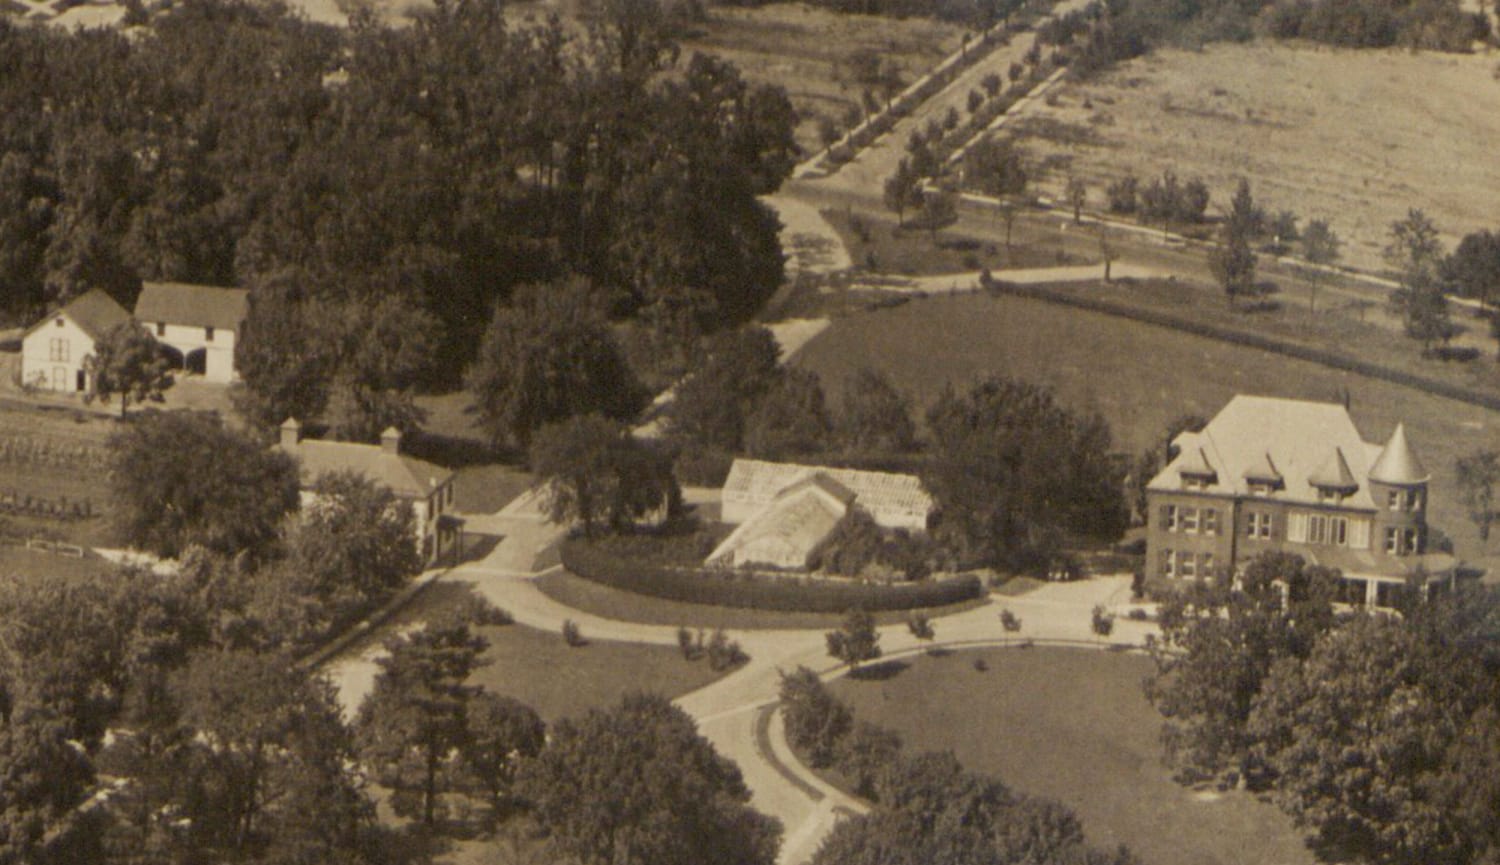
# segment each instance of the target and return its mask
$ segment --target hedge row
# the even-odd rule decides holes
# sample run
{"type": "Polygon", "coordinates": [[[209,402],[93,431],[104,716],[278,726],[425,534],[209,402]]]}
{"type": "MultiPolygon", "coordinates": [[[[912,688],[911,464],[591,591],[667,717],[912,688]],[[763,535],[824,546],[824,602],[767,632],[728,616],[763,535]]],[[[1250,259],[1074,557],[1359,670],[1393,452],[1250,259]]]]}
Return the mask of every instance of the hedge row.
{"type": "Polygon", "coordinates": [[[614,588],[673,601],[787,612],[842,613],[858,607],[872,612],[945,606],[981,597],[984,590],[979,578],[972,576],[907,583],[879,584],[790,577],[770,577],[727,570],[687,570],[627,561],[605,554],[584,539],[569,539],[560,546],[563,566],[574,575],[614,588]]]}
{"type": "Polygon", "coordinates": [[[1192,320],[1163,312],[1138,308],[1115,301],[1077,296],[1034,285],[1025,286],[993,280],[986,286],[990,290],[1120,317],[1233,344],[1258,349],[1352,373],[1409,387],[1490,410],[1500,410],[1500,396],[1481,392],[1458,385],[1352,358],[1333,352],[1271,337],[1192,320]]]}

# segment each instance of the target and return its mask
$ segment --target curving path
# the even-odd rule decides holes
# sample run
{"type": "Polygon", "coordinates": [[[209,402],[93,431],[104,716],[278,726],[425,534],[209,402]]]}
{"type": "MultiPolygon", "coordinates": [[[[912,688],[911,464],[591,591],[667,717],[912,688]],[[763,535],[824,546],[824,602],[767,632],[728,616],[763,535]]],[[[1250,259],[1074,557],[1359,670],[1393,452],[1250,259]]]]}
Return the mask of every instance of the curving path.
{"type": "MultiPolygon", "coordinates": [[[[810,860],[827,833],[843,814],[863,812],[863,804],[822,781],[795,761],[782,735],[779,714],[766,714],[777,701],[781,672],[802,665],[833,676],[842,672],[827,656],[823,632],[815,630],[748,630],[733,633],[751,660],[731,675],[675,700],[698,723],[701,734],[741,768],[755,808],[780,820],[785,829],[780,865],[800,865],[810,860]]],[[[486,519],[490,530],[506,531],[505,539],[482,560],[458,566],[438,579],[466,586],[511,614],[518,623],[541,630],[558,631],[565,620],[573,620],[589,639],[676,646],[676,628],[623,622],[582,612],[556,602],[536,588],[535,579],[553,568],[536,566],[561,531],[542,520],[532,501],[524,497],[507,510],[486,519]]],[[[937,645],[960,646],[1026,639],[1071,640],[1103,646],[1091,633],[1091,611],[1097,603],[1123,613],[1129,602],[1129,577],[1113,577],[1068,584],[1048,584],[1022,597],[990,599],[985,605],[936,620],[937,645]],[[1005,634],[997,613],[1007,607],[1023,620],[1019,635],[1005,634]]],[[[346,710],[352,711],[372,685],[380,643],[373,639],[324,665],[346,710]]],[[[881,644],[887,656],[932,648],[914,639],[903,625],[881,627],[881,644]]],[[[1118,616],[1112,642],[1119,645],[1140,644],[1152,626],[1118,616]]],[[[391,629],[413,626],[411,621],[386,626],[391,629]]]]}

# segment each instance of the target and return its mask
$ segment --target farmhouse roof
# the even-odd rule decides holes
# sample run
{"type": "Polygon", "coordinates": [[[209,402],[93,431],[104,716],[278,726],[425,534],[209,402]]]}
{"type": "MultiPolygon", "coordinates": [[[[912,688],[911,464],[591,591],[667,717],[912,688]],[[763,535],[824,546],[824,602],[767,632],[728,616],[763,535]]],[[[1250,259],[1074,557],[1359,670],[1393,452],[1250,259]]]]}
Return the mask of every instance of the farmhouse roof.
{"type": "Polygon", "coordinates": [[[310,488],[322,475],[337,472],[351,472],[390,489],[398,496],[408,498],[424,498],[452,477],[448,470],[411,456],[391,452],[381,445],[376,445],[308,439],[296,442],[284,441],[275,447],[299,461],[301,486],[310,488]]]}
{"type": "Polygon", "coordinates": [[[60,316],[68,318],[95,340],[102,338],[111,328],[130,320],[130,314],[108,294],[99,289],[91,289],[42,319],[27,330],[28,334],[60,316]]]}
{"type": "Polygon", "coordinates": [[[855,496],[860,507],[871,514],[880,524],[891,520],[923,523],[933,507],[932,499],[915,475],[772,462],[748,459],[735,459],[724,485],[723,494],[726,499],[752,504],[769,504],[783,490],[817,475],[837,484],[855,496]]]}
{"type": "MultiPolygon", "coordinates": [[[[1319,481],[1334,480],[1336,487],[1349,482],[1359,487],[1342,503],[1348,507],[1372,509],[1376,506],[1366,486],[1358,486],[1359,479],[1370,477],[1380,448],[1363,440],[1344,406],[1337,404],[1245,395],[1236,395],[1198,434],[1181,437],[1182,452],[1147,485],[1153,491],[1185,490],[1180,469],[1201,459],[1218,470],[1217,475],[1205,488],[1207,492],[1234,495],[1249,495],[1250,475],[1259,473],[1263,463],[1270,463],[1282,478],[1282,487],[1263,493],[1276,500],[1317,504],[1319,481]]],[[[1392,472],[1397,471],[1395,453],[1389,446],[1384,450],[1392,452],[1392,472]]],[[[1416,457],[1402,461],[1409,470],[1416,457]]],[[[1402,433],[1399,444],[1406,450],[1402,433]]]]}
{"type": "Polygon", "coordinates": [[[1370,479],[1378,482],[1399,485],[1418,484],[1427,482],[1431,477],[1408,443],[1403,424],[1399,423],[1369,473],[1370,479]]]}
{"type": "Polygon", "coordinates": [[[146,282],[143,286],[135,307],[135,317],[142,322],[155,322],[194,327],[213,327],[217,329],[237,331],[247,314],[249,292],[244,289],[218,287],[192,284],[146,282]]]}

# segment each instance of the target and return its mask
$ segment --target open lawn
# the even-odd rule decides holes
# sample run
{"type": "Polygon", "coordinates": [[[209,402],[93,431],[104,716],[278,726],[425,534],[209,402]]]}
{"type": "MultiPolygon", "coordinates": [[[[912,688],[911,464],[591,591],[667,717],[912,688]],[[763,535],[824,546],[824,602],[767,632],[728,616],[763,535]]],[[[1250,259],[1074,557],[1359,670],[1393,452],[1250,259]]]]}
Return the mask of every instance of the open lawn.
{"type": "Polygon", "coordinates": [[[629,692],[651,692],[674,698],[697,689],[725,675],[711,670],[705,658],[689,662],[675,648],[599,641],[575,648],[566,645],[560,633],[545,632],[518,625],[480,628],[490,647],[483,656],[487,664],[471,676],[470,682],[529,704],[549,723],[593,709],[611,707],[629,692]]]}
{"type": "Polygon", "coordinates": [[[1477,449],[1500,446],[1500,417],[1489,411],[1403,387],[1264,352],[1108,316],[1021,298],[971,294],[932,298],[840,319],[807,345],[793,362],[818,373],[826,387],[837,391],[846,377],[865,365],[881,369],[925,411],[947,384],[963,387],[977,377],[993,373],[1053,386],[1064,403],[1078,410],[1101,412],[1111,425],[1119,448],[1135,454],[1156,441],[1174,418],[1191,413],[1212,417],[1236,392],[1329,401],[1348,389],[1353,418],[1367,441],[1385,441],[1398,421],[1404,421],[1415,448],[1433,475],[1430,520],[1455,540],[1459,554],[1470,561],[1482,561],[1483,548],[1459,501],[1453,471],[1454,459],[1477,449]]]}
{"type": "Polygon", "coordinates": [[[1025,147],[1039,162],[1064,157],[1041,185],[1050,193],[1060,194],[1070,168],[1089,183],[1090,207],[1101,207],[1108,180],[1133,171],[1144,180],[1170,167],[1180,178],[1202,176],[1214,194],[1211,215],[1226,207],[1238,176],[1248,178],[1258,201],[1270,210],[1291,209],[1304,219],[1324,217],[1347,242],[1343,260],[1361,268],[1379,269],[1389,224],[1413,206],[1425,210],[1451,245],[1466,232],[1495,227],[1494,198],[1500,191],[1500,162],[1493,158],[1490,144],[1500,136],[1500,87],[1494,79],[1494,57],[1403,51],[1355,51],[1261,40],[1245,44],[1215,44],[1200,51],[1166,50],[1122,65],[1093,83],[1071,84],[1027,109],[1027,120],[1012,127],[1026,138],[1025,147]]]}
{"type": "Polygon", "coordinates": [[[851,219],[845,210],[835,208],[822,211],[822,215],[838,232],[855,264],[872,273],[910,276],[947,274],[984,269],[1047,267],[1083,263],[1055,250],[1014,243],[1009,250],[1001,243],[978,239],[948,230],[940,230],[934,234],[916,226],[916,217],[908,212],[908,224],[903,228],[896,219],[881,219],[859,214],[851,219]]]}
{"type": "Polygon", "coordinates": [[[117,567],[103,558],[90,554],[80,558],[4,545],[0,545],[0,578],[29,577],[43,577],[69,579],[92,579],[107,576],[117,567]]]}
{"type": "MultiPolygon", "coordinates": [[[[554,600],[584,612],[603,617],[636,623],[710,629],[721,628],[728,630],[771,629],[832,629],[842,624],[842,615],[753,610],[686,603],[649,597],[613,588],[559,570],[535,580],[537,587],[554,600]]],[[[923,612],[935,617],[972,608],[984,601],[976,600],[923,612]]],[[[891,624],[905,621],[908,614],[904,612],[875,613],[877,623],[891,624]]]]}
{"type": "Polygon", "coordinates": [[[819,118],[825,118],[845,130],[844,116],[859,105],[865,85],[856,82],[848,66],[849,57],[866,51],[898,69],[903,82],[910,83],[959,47],[964,30],[959,26],[922,18],[902,19],[839,13],[795,3],[773,3],[755,8],[710,6],[704,20],[682,42],[684,58],[696,50],[722,57],[737,66],[748,81],[784,86],[801,119],[796,139],[808,155],[823,147],[818,135],[819,118]]]}
{"type": "Polygon", "coordinates": [[[1160,718],[1142,696],[1140,682],[1152,666],[1143,656],[1068,649],[1001,649],[911,658],[910,666],[886,680],[839,680],[830,687],[854,708],[855,718],[891,728],[901,734],[908,752],[951,749],[966,768],[999,777],[1016,791],[1059,799],[1077,811],[1091,843],[1106,848],[1123,843],[1151,865],[1309,865],[1314,861],[1290,823],[1274,806],[1241,792],[1197,792],[1175,784],[1161,763],[1160,718]],[[973,666],[981,657],[989,667],[982,673],[973,666]]]}

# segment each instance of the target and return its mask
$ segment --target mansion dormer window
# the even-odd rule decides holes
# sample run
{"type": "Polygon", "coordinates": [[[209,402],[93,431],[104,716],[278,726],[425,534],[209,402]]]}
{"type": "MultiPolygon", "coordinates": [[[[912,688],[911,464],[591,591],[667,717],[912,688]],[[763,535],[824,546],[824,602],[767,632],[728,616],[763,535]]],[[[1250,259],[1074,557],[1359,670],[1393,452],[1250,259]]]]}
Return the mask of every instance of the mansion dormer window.
{"type": "Polygon", "coordinates": [[[1178,469],[1179,476],[1183,487],[1187,489],[1205,489],[1217,483],[1217,473],[1208,461],[1205,452],[1200,448],[1185,454],[1181,459],[1178,469]]]}
{"type": "Polygon", "coordinates": [[[1259,496],[1266,496],[1284,488],[1284,479],[1276,466],[1269,453],[1264,453],[1246,469],[1243,475],[1250,493],[1259,496]]]}
{"type": "Polygon", "coordinates": [[[1317,498],[1320,503],[1335,504],[1341,503],[1358,490],[1359,486],[1345,458],[1341,448],[1336,447],[1321,467],[1308,478],[1309,484],[1316,490],[1317,498]]]}

